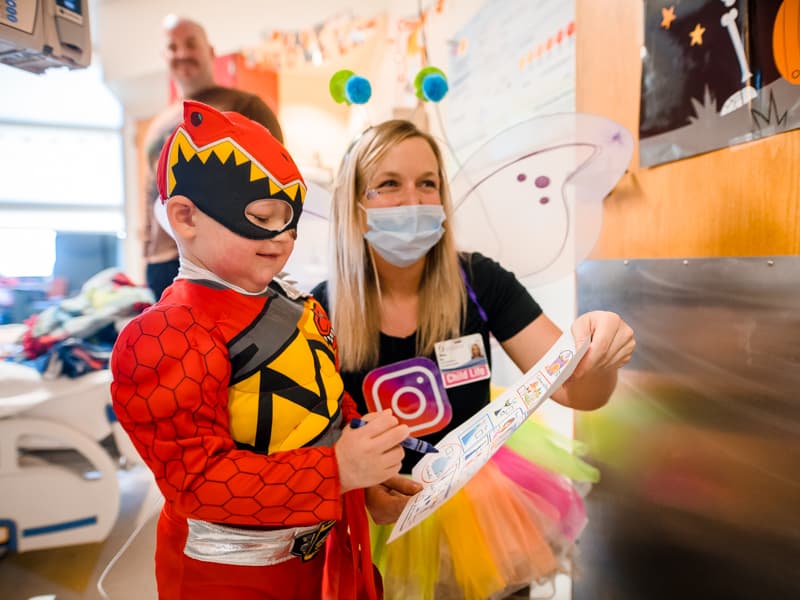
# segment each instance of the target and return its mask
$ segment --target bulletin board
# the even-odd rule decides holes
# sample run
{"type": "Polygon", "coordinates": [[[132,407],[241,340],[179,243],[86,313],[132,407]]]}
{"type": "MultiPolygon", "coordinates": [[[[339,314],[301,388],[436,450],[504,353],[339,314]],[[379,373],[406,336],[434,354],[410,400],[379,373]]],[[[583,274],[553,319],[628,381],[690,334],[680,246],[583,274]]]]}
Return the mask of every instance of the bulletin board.
{"type": "MultiPolygon", "coordinates": [[[[800,188],[797,184],[797,166],[800,162],[800,130],[788,132],[649,168],[641,167],[636,149],[628,172],[605,201],[602,230],[592,258],[648,258],[793,255],[800,254],[800,188]]],[[[641,78],[641,50],[643,43],[643,3],[639,0],[576,0],[576,24],[580,34],[576,39],[577,110],[597,113],[618,121],[632,132],[638,131],[641,78]]]]}
{"type": "Polygon", "coordinates": [[[644,43],[642,54],[642,78],[639,132],[640,138],[640,165],[650,166],[782,133],[800,127],[800,73],[794,62],[794,47],[798,44],[797,15],[780,0],[645,0],[644,43]]]}
{"type": "Polygon", "coordinates": [[[450,90],[447,100],[446,125],[451,144],[462,159],[483,142],[512,125],[536,115],[575,111],[575,4],[561,0],[487,0],[451,41],[448,71],[450,90]]]}

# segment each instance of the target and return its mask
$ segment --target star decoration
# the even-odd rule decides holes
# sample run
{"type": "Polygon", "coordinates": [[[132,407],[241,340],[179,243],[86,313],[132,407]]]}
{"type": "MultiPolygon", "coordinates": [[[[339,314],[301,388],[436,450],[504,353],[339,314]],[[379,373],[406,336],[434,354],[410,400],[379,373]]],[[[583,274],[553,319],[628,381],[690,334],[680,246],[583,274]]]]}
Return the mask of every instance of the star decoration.
{"type": "Polygon", "coordinates": [[[699,45],[703,45],[703,39],[702,37],[706,29],[698,23],[690,34],[691,39],[690,46],[699,45]]]}
{"type": "Polygon", "coordinates": [[[662,18],[661,27],[669,30],[671,24],[676,18],[675,13],[675,9],[674,5],[667,8],[661,8],[662,18]]]}

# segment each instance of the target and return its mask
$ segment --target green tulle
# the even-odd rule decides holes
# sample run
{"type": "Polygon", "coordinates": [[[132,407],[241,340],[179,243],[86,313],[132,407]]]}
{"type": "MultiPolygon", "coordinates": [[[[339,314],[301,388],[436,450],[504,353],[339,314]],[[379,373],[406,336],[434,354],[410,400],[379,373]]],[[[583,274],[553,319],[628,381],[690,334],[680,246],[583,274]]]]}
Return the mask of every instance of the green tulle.
{"type": "Polygon", "coordinates": [[[440,577],[441,550],[439,541],[443,535],[439,519],[432,515],[417,525],[391,544],[386,543],[394,525],[376,525],[370,518],[370,532],[373,562],[380,571],[384,580],[384,600],[404,600],[412,598],[416,600],[435,600],[437,583],[440,577]]]}
{"type": "Polygon", "coordinates": [[[600,473],[598,469],[579,458],[587,451],[584,443],[571,439],[556,432],[533,418],[529,418],[518,428],[506,442],[507,447],[532,462],[551,471],[561,474],[575,481],[595,483],[600,480],[600,473]]]}

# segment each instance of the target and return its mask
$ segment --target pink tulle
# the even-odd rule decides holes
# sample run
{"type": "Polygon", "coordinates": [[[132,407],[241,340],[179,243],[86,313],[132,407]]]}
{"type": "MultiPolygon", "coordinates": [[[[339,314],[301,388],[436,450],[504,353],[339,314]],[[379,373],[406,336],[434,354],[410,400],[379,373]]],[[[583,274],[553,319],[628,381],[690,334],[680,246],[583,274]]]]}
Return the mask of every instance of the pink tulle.
{"type": "Polygon", "coordinates": [[[506,447],[501,447],[491,459],[506,476],[532,495],[539,496],[554,508],[558,514],[554,516],[554,520],[559,523],[562,534],[570,540],[575,541],[587,522],[585,507],[582,497],[572,486],[571,482],[564,477],[542,468],[524,458],[506,447]]]}

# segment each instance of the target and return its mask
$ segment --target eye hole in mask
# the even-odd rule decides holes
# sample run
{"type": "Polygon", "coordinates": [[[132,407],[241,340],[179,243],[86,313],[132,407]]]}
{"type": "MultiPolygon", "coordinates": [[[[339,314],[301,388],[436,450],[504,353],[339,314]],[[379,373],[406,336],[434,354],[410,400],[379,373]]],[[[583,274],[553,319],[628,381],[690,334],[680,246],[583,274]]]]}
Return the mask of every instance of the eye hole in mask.
{"type": "Polygon", "coordinates": [[[255,200],[249,203],[245,209],[245,217],[253,224],[258,227],[269,231],[278,232],[282,231],[293,219],[293,207],[286,201],[278,199],[269,198],[255,200]]]}

